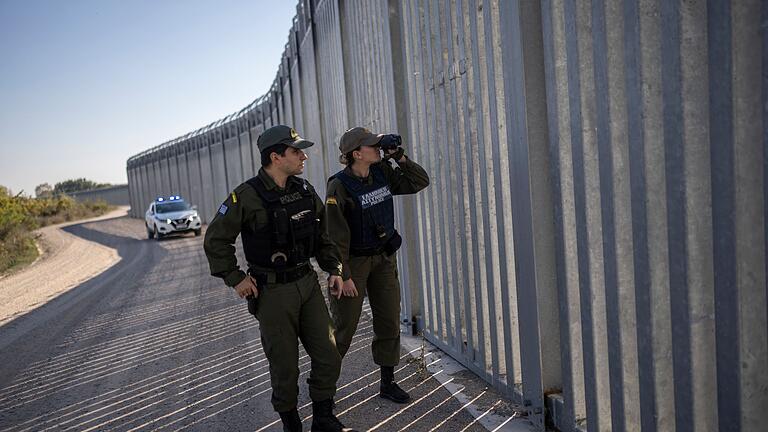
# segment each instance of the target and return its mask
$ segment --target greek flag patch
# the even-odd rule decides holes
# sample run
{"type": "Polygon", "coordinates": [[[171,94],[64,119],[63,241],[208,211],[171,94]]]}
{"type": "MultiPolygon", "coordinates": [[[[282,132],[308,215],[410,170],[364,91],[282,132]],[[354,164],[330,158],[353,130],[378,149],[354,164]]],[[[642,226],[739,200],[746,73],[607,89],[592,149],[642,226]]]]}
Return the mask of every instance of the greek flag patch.
{"type": "Polygon", "coordinates": [[[225,215],[228,210],[228,207],[224,204],[222,204],[217,212],[223,215],[225,215]]]}

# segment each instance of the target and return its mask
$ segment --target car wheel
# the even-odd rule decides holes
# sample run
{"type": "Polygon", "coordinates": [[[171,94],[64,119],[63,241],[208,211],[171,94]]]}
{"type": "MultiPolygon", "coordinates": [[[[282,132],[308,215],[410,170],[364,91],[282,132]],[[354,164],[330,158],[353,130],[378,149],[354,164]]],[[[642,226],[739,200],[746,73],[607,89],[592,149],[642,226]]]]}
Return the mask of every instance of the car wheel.
{"type": "Polygon", "coordinates": [[[153,231],[149,229],[149,227],[145,225],[146,231],[147,231],[147,235],[148,239],[152,240],[154,236],[154,232],[153,231]]]}
{"type": "Polygon", "coordinates": [[[164,235],[157,230],[157,226],[155,224],[154,228],[154,232],[156,240],[159,241],[163,236],[164,235]]]}
{"type": "Polygon", "coordinates": [[[201,235],[201,229],[196,229],[195,231],[194,229],[194,234],[196,237],[201,235]]]}

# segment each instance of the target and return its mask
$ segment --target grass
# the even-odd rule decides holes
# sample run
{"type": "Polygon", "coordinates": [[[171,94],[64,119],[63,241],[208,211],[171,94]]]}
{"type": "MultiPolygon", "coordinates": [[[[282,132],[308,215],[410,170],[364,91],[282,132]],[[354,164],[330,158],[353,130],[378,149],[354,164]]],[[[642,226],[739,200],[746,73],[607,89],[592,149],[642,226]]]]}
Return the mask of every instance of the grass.
{"type": "Polygon", "coordinates": [[[37,199],[14,196],[0,196],[0,275],[7,273],[13,269],[18,269],[33,262],[37,258],[38,253],[33,232],[37,228],[50,225],[89,218],[101,215],[114,208],[102,201],[90,202],[78,202],[66,196],[54,198],[37,199]]]}
{"type": "Polygon", "coordinates": [[[90,202],[80,203],[64,211],[49,215],[43,216],[39,216],[37,220],[40,227],[73,221],[95,217],[99,216],[115,208],[114,206],[110,206],[102,201],[100,202],[90,202]]]}
{"type": "Polygon", "coordinates": [[[28,232],[20,232],[13,236],[0,242],[0,274],[4,274],[25,266],[30,264],[37,258],[39,253],[32,234],[28,232]]]}

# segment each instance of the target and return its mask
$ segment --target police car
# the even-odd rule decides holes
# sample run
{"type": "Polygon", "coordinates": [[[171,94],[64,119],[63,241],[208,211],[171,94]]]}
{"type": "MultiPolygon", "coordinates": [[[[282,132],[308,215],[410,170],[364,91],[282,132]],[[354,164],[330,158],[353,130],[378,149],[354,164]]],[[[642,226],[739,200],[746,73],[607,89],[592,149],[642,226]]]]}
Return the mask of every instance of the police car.
{"type": "Polygon", "coordinates": [[[179,195],[165,197],[159,197],[150,204],[145,216],[145,222],[147,233],[149,239],[155,238],[159,240],[166,235],[174,233],[182,233],[192,231],[198,237],[201,233],[201,222],[196,208],[183,200],[179,195]]]}

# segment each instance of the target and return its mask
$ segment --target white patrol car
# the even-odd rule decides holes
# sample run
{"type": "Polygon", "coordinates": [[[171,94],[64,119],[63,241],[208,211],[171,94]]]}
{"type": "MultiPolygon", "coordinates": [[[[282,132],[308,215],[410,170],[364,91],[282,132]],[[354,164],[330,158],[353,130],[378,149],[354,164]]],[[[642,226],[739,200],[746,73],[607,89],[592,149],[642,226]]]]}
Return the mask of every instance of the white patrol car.
{"type": "Polygon", "coordinates": [[[174,233],[181,233],[193,231],[196,237],[201,234],[201,222],[196,207],[192,206],[176,195],[168,197],[160,197],[151,203],[145,215],[145,221],[147,233],[149,239],[155,238],[158,240],[166,235],[174,233]]]}

